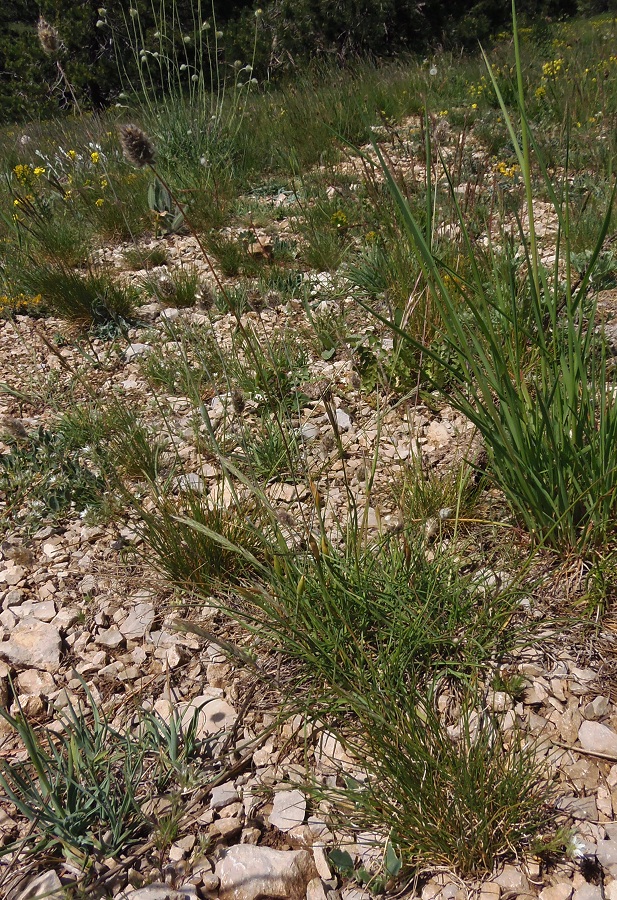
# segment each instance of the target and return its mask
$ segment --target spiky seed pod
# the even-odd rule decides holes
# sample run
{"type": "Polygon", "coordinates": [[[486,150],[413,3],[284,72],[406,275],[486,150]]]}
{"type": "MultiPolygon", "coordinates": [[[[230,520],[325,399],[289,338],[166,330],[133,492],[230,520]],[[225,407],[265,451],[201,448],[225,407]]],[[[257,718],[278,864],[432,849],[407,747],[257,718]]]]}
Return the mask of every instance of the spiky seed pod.
{"type": "Polygon", "coordinates": [[[158,292],[164,297],[173,297],[177,291],[176,285],[171,277],[167,274],[161,274],[158,280],[158,292]]]}
{"type": "Polygon", "coordinates": [[[49,23],[41,16],[38,21],[37,26],[37,32],[40,44],[44,52],[50,56],[58,54],[62,47],[62,43],[60,38],[59,33],[55,27],[49,23]]]}
{"type": "Polygon", "coordinates": [[[155,152],[153,143],[146,133],[140,128],[134,124],[120,125],[119,130],[120,140],[124,156],[130,163],[139,168],[153,164],[155,159],[155,152]]]}

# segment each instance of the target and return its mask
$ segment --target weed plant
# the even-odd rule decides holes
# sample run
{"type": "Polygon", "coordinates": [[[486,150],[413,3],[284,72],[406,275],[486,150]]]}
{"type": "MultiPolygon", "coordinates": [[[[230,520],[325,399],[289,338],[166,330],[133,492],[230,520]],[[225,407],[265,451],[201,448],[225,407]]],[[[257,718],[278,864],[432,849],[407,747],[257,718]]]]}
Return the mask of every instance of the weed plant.
{"type": "Polygon", "coordinates": [[[617,499],[617,413],[614,375],[608,371],[601,339],[594,328],[594,308],[587,295],[610,222],[612,198],[582,280],[576,284],[572,279],[568,174],[555,190],[527,121],[519,44],[515,31],[519,125],[514,122],[487,62],[487,67],[518,161],[525,190],[528,236],[521,232],[520,241],[526,255],[521,285],[514,279],[503,280],[496,250],[489,257],[494,275],[495,295],[488,295],[479,254],[469,236],[463,216],[459,215],[468,275],[461,279],[441,264],[431,245],[431,238],[414,215],[377,146],[376,151],[423,274],[423,285],[441,315],[443,337],[455,360],[445,363],[433,349],[390,321],[399,336],[420,350],[445,372],[449,386],[447,394],[436,378],[433,383],[449,402],[473,422],[484,439],[489,456],[491,479],[503,490],[515,514],[537,542],[564,549],[581,549],[604,543],[611,533],[617,499]],[[539,255],[533,197],[532,150],[558,222],[554,271],[545,270],[539,255]]]}
{"type": "MultiPolygon", "coordinates": [[[[138,709],[133,726],[128,715],[122,725],[114,727],[84,683],[86,699],[70,701],[59,716],[62,731],[34,727],[19,710],[14,716],[0,706],[0,715],[12,728],[21,740],[25,752],[15,759],[3,758],[0,762],[0,783],[6,795],[32,826],[26,849],[34,854],[60,851],[69,862],[82,868],[87,882],[92,872],[91,862],[124,855],[136,843],[154,831],[153,843],[156,847],[164,831],[162,822],[156,821],[146,812],[149,801],[162,792],[173,799],[188,787],[201,786],[221,773],[222,763],[215,751],[222,735],[214,733],[204,740],[197,736],[201,710],[172,710],[168,722],[150,710],[138,709]]],[[[17,847],[9,842],[1,853],[12,853],[17,847]]],[[[20,838],[19,850],[25,849],[20,838]]]]}
{"type": "Polygon", "coordinates": [[[3,436],[10,450],[0,457],[0,490],[4,496],[6,504],[3,516],[7,527],[18,521],[34,523],[60,516],[71,510],[83,511],[99,509],[105,482],[93,461],[88,459],[83,443],[73,435],[67,418],[51,431],[41,427],[21,437],[3,436]]]}
{"type": "Polygon", "coordinates": [[[255,431],[248,428],[241,439],[239,449],[231,456],[237,465],[247,473],[251,480],[261,484],[274,480],[295,482],[300,468],[300,448],[296,434],[288,423],[288,415],[285,410],[273,413],[267,410],[262,413],[255,431]]]}
{"type": "Polygon", "coordinates": [[[35,730],[21,713],[13,716],[0,707],[0,714],[19,735],[27,752],[27,760],[14,762],[3,759],[0,765],[0,783],[6,795],[32,825],[38,850],[60,849],[69,859],[84,864],[92,855],[113,856],[123,851],[143,835],[145,823],[137,793],[145,771],[145,751],[127,735],[114,730],[95,704],[91,703],[92,722],[88,722],[83,710],[69,704],[63,717],[63,730],[59,735],[46,729],[35,730]]]}

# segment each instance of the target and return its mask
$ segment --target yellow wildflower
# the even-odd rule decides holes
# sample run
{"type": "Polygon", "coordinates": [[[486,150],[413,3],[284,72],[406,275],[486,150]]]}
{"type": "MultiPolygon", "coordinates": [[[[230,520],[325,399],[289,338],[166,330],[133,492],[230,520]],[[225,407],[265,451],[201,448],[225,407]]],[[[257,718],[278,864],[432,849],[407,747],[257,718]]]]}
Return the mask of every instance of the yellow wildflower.
{"type": "Polygon", "coordinates": [[[100,160],[100,155],[98,151],[92,151],[90,155],[91,160],[94,165],[98,164],[100,160]]]}
{"type": "Polygon", "coordinates": [[[41,166],[39,166],[34,168],[33,173],[36,177],[39,177],[45,174],[45,168],[41,166]]]}
{"type": "Polygon", "coordinates": [[[27,183],[31,175],[31,169],[29,165],[18,164],[14,167],[13,171],[18,181],[23,184],[27,183]]]}
{"type": "Polygon", "coordinates": [[[71,149],[67,151],[66,155],[73,161],[76,159],[77,155],[76,151],[71,149]]]}
{"type": "Polygon", "coordinates": [[[556,78],[563,66],[563,59],[559,58],[546,63],[542,67],[542,71],[544,76],[548,78],[556,78]]]}
{"type": "Polygon", "coordinates": [[[103,198],[99,198],[95,201],[95,205],[98,207],[100,207],[104,204],[104,200],[103,198]]]}

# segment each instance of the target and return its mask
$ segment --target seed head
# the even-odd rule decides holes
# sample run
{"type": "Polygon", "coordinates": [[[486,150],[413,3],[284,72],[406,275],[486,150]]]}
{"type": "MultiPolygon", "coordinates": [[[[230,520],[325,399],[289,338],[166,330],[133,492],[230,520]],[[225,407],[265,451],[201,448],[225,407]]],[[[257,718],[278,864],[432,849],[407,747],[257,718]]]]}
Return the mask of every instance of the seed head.
{"type": "Polygon", "coordinates": [[[137,126],[133,124],[119,126],[120,140],[124,156],[130,163],[139,168],[154,164],[155,154],[154,146],[151,140],[145,132],[137,126]]]}
{"type": "Polygon", "coordinates": [[[237,414],[241,414],[244,410],[245,406],[245,400],[243,392],[240,389],[236,388],[232,391],[231,397],[234,410],[237,414]]]}
{"type": "Polygon", "coordinates": [[[40,44],[44,52],[48,55],[56,55],[62,49],[62,44],[59,33],[55,27],[49,23],[41,16],[38,21],[37,26],[37,32],[40,44]]]}

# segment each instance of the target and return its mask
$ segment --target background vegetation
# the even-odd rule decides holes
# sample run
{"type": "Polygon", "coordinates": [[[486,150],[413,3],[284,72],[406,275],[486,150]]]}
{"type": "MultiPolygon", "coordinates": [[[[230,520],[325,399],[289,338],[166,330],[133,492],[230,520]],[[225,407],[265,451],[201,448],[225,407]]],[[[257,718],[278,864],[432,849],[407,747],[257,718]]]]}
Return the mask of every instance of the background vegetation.
{"type": "MultiPolygon", "coordinates": [[[[271,80],[291,71],[298,72],[313,58],[347,64],[362,55],[382,59],[401,54],[422,54],[436,48],[472,48],[509,25],[511,5],[505,0],[480,0],[473,2],[434,0],[430,3],[399,3],[394,0],[345,0],[336,4],[326,0],[265,0],[260,4],[237,0],[202,5],[194,0],[175,0],[169,7],[176,30],[191,35],[196,19],[224,32],[216,51],[222,65],[232,71],[234,59],[251,59],[253,49],[255,9],[261,9],[256,71],[260,81],[271,80]]],[[[0,10],[0,123],[29,118],[35,109],[37,118],[71,108],[70,97],[54,89],[58,77],[54,62],[44,55],[34,35],[39,13],[60,30],[66,49],[66,72],[85,105],[98,110],[116,102],[128,82],[138,79],[139,61],[133,55],[136,17],[139,21],[139,38],[144,48],[151,49],[166,5],[156,0],[112,0],[108,3],[90,0],[77,4],[64,0],[41,0],[36,5],[24,0],[7,0],[0,10]]],[[[614,0],[525,0],[518,11],[523,19],[528,14],[540,30],[543,22],[581,14],[594,14],[614,9],[614,0]]]]}

